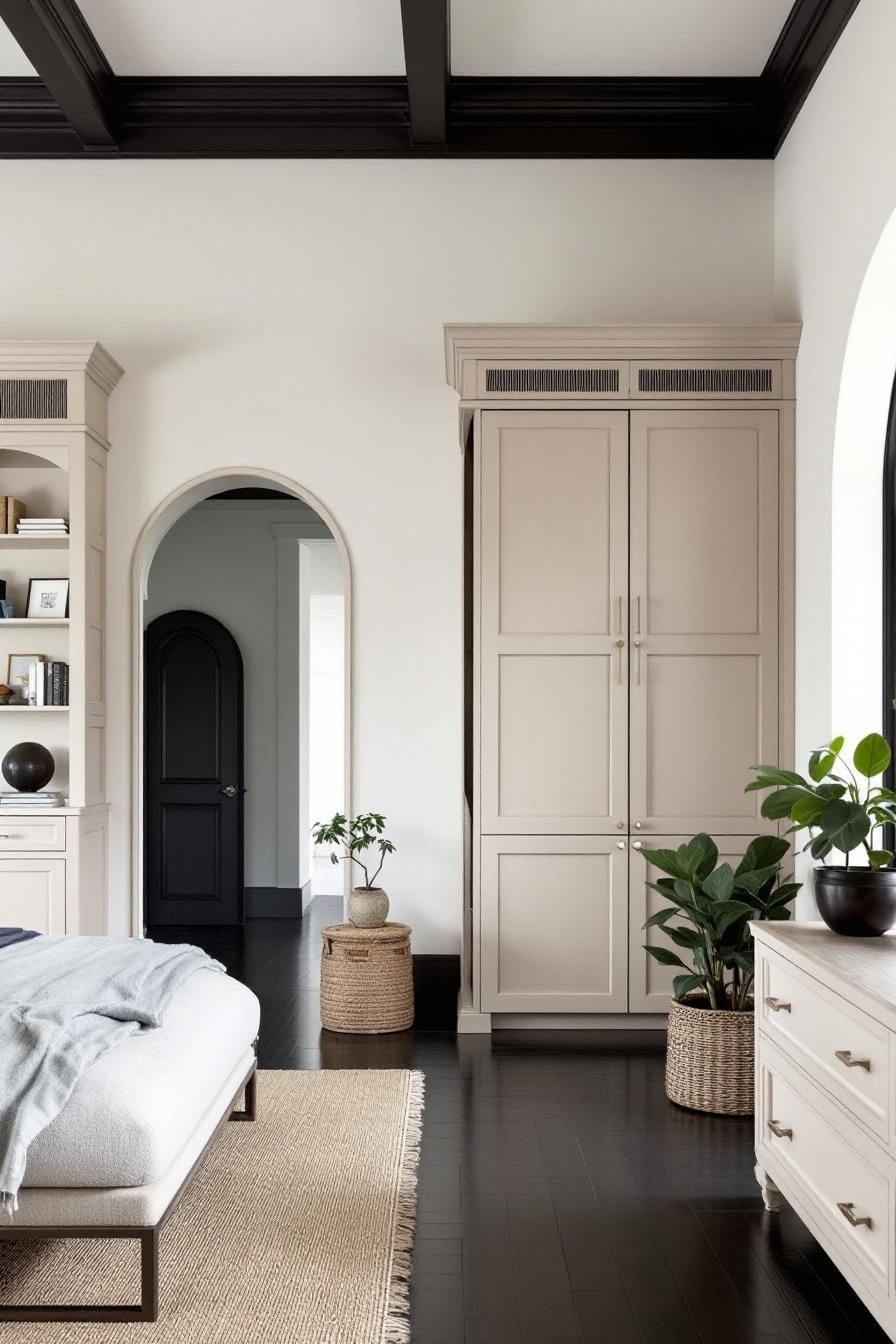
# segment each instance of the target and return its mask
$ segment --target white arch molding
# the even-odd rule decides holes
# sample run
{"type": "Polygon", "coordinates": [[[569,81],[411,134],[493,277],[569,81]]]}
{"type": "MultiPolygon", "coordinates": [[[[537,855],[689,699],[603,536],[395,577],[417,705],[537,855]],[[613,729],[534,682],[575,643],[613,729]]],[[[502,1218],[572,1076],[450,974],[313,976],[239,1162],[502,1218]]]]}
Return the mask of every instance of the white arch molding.
{"type": "MultiPolygon", "coordinates": [[[[896,213],[884,227],[865,273],[847,338],[835,423],[832,483],[831,540],[831,732],[843,732],[852,743],[868,731],[880,729],[882,716],[883,474],[889,410],[896,372],[896,213]]],[[[802,579],[811,586],[810,574],[802,579]]]]}
{"type": "Polygon", "coordinates": [[[144,649],[143,606],[148,594],[148,575],[158,546],[171,527],[198,503],[222,491],[249,488],[279,489],[311,507],[328,527],[337,543],[343,567],[344,587],[344,793],[346,811],[352,812],[352,579],[350,554],[340,527],[327,507],[301,484],[279,473],[256,467],[235,467],[217,469],[186,481],[163,499],[144,524],[135,546],[131,571],[131,726],[132,764],[130,816],[131,936],[143,935],[144,894],[144,727],[143,705],[144,649]]]}

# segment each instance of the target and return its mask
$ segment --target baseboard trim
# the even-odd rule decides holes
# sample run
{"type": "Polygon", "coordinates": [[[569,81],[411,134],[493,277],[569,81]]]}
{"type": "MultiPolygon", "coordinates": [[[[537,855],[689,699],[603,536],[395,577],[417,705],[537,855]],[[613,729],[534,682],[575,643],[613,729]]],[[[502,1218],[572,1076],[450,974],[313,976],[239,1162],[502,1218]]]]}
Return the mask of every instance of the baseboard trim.
{"type": "Polygon", "coordinates": [[[655,1030],[666,1031],[668,1017],[664,1014],[552,1014],[492,1013],[492,1030],[514,1029],[583,1030],[655,1030]]]}
{"type": "Polygon", "coordinates": [[[245,887],[244,892],[244,910],[245,918],[290,918],[300,919],[310,900],[310,880],[302,887],[245,887]]]}
{"type": "Polygon", "coordinates": [[[415,954],[412,959],[415,1000],[415,1029],[422,1030],[454,1031],[456,1027],[458,994],[460,987],[460,958],[458,954],[415,954]]]}

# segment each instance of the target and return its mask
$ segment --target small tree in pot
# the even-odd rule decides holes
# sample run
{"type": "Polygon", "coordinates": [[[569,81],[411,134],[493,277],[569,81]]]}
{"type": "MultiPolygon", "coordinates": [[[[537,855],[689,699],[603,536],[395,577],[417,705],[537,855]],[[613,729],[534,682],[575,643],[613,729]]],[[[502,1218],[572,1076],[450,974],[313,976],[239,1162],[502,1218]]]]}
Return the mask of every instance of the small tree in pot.
{"type": "Polygon", "coordinates": [[[315,824],[312,829],[313,838],[319,844],[343,846],[343,854],[331,853],[331,863],[336,864],[345,858],[356,865],[363,874],[364,882],[351,889],[348,911],[350,922],[357,927],[371,928],[384,926],[389,910],[389,901],[386,892],[375,884],[387,855],[395,852],[395,844],[384,835],[386,819],[382,814],[370,813],[357,815],[349,822],[345,816],[337,813],[329,822],[315,824]]]}
{"type": "Polygon", "coordinates": [[[747,790],[774,790],[763,800],[761,813],[768,818],[791,819],[793,832],[808,828],[809,839],[803,848],[823,864],[815,870],[814,890],[820,914],[833,931],[850,936],[879,936],[896,923],[896,871],[891,866],[894,855],[875,840],[881,829],[896,822],[896,793],[879,782],[891,763],[891,748],[884,738],[875,732],[865,736],[854,749],[851,766],[843,755],[844,738],[840,736],[810,754],[807,777],[793,771],[766,765],[754,766],[757,778],[747,786],[747,790]],[[829,855],[839,852],[844,857],[843,865],[828,864],[829,855]],[[861,863],[850,865],[850,855],[857,854],[861,863]]]}
{"type": "Polygon", "coordinates": [[[674,980],[674,996],[669,1015],[666,1073],[666,1094],[677,1104],[714,1113],[751,1114],[753,1109],[753,1038],[752,991],[754,972],[753,941],[748,922],[761,919],[786,920],[800,884],[781,880],[782,861],[790,846],[786,840],[771,835],[754,838],[736,869],[727,863],[718,864],[719,850],[710,836],[701,833],[677,849],[642,849],[643,858],[665,875],[649,885],[670,902],[650,917],[644,927],[657,927],[683,954],[663,946],[645,945],[645,951],[661,964],[682,969],[674,980]]]}

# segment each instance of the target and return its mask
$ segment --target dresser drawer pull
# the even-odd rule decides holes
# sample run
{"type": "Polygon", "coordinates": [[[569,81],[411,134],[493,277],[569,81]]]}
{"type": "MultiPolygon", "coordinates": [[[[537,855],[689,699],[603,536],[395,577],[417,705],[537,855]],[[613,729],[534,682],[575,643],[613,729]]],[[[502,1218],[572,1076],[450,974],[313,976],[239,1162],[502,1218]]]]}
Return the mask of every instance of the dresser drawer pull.
{"type": "Polygon", "coordinates": [[[854,1203],[850,1202],[838,1202],[836,1206],[852,1227],[858,1227],[862,1226],[872,1229],[872,1220],[870,1216],[865,1215],[859,1216],[854,1213],[854,1203]]]}
{"type": "Polygon", "coordinates": [[[859,1068],[863,1069],[867,1072],[871,1073],[871,1063],[870,1059],[864,1058],[854,1058],[850,1050],[838,1050],[834,1052],[837,1059],[849,1068],[859,1068]]]}
{"type": "Polygon", "coordinates": [[[793,1132],[791,1128],[786,1128],[774,1119],[768,1121],[768,1127],[775,1136],[779,1138],[786,1138],[792,1140],[793,1132]]]}
{"type": "Polygon", "coordinates": [[[785,1011],[789,1013],[793,1010],[790,1002],[781,1000],[770,996],[765,998],[764,1003],[774,1012],[785,1011]]]}

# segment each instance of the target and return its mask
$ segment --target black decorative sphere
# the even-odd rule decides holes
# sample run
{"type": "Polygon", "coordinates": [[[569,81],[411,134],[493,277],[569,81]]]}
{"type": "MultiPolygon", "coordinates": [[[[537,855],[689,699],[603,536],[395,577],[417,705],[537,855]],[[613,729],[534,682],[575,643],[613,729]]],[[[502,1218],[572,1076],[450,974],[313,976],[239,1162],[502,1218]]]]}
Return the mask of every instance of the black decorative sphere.
{"type": "Polygon", "coordinates": [[[48,749],[41,744],[33,742],[22,742],[12,747],[5,755],[0,766],[4,778],[11,787],[17,791],[25,793],[32,793],[43,789],[52,779],[55,769],[54,758],[48,749]]]}

